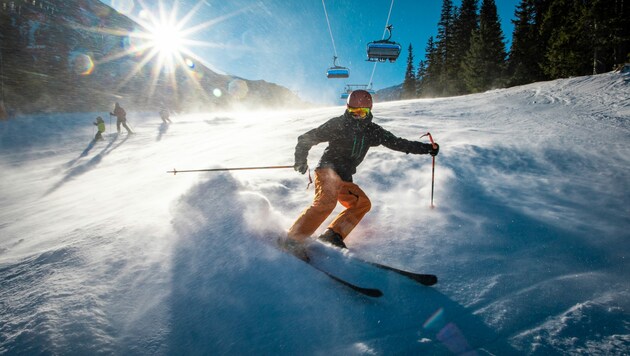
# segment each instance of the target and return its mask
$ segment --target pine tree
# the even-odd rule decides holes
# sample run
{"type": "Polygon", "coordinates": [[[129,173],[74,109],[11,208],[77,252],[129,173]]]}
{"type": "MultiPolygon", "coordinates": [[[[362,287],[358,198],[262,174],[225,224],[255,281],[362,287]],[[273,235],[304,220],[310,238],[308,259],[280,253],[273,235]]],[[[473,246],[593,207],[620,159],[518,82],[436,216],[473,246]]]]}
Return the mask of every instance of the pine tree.
{"type": "Polygon", "coordinates": [[[416,97],[416,78],[414,70],[414,64],[413,49],[411,43],[408,48],[407,68],[406,69],[405,78],[402,87],[402,96],[401,94],[402,99],[410,99],[416,97]]]}
{"type": "Polygon", "coordinates": [[[471,42],[471,46],[465,60],[462,65],[462,77],[468,91],[473,93],[480,92],[486,89],[488,85],[486,78],[488,74],[486,70],[486,63],[484,53],[484,45],[482,36],[479,29],[474,31],[471,42]]]}
{"type": "MultiPolygon", "coordinates": [[[[463,0],[454,24],[454,44],[453,48],[454,52],[453,56],[455,64],[455,68],[459,69],[464,61],[467,54],[470,48],[473,33],[478,27],[477,0],[463,0]]],[[[461,80],[456,80],[453,87],[454,91],[454,94],[461,94],[466,92],[466,88],[465,83],[461,80]]]]}
{"type": "Polygon", "coordinates": [[[489,89],[495,87],[502,86],[504,79],[505,62],[506,56],[502,32],[496,6],[494,0],[483,0],[480,11],[480,28],[474,32],[470,50],[462,67],[464,80],[469,91],[473,92],[477,92],[489,89]]]}
{"type": "Polygon", "coordinates": [[[541,31],[548,36],[547,48],[543,68],[546,74],[552,79],[589,74],[592,70],[591,44],[592,38],[589,30],[586,15],[586,7],[581,0],[556,0],[551,3],[544,17],[541,31]]]}
{"type": "Polygon", "coordinates": [[[441,63],[433,37],[432,36],[427,40],[427,44],[425,48],[425,63],[426,67],[424,75],[420,78],[417,79],[421,88],[420,95],[423,97],[429,97],[437,95],[437,84],[441,69],[441,63]]]}
{"type": "Polygon", "coordinates": [[[630,59],[626,57],[630,51],[630,1],[624,0],[557,0],[553,1],[547,0],[548,5],[540,29],[541,39],[547,44],[543,66],[546,75],[551,79],[564,77],[594,74],[611,70],[616,65],[630,59]]]}
{"type": "Polygon", "coordinates": [[[449,95],[451,86],[453,79],[457,73],[457,68],[455,68],[454,51],[454,41],[453,43],[455,13],[452,0],[443,0],[443,4],[442,8],[440,21],[438,23],[438,33],[436,39],[436,53],[437,57],[433,61],[439,61],[439,65],[434,65],[433,69],[437,71],[432,73],[435,80],[432,89],[441,95],[449,95]]]}
{"type": "Polygon", "coordinates": [[[427,65],[425,61],[421,60],[418,65],[418,68],[416,74],[416,97],[421,97],[424,91],[424,82],[427,72],[427,65]]]}
{"type": "Polygon", "coordinates": [[[586,14],[586,23],[590,25],[590,30],[592,49],[591,47],[593,68],[593,74],[601,73],[612,70],[615,65],[624,63],[626,55],[630,53],[630,1],[617,1],[592,0],[586,14]]]}
{"type": "Polygon", "coordinates": [[[509,78],[508,81],[510,85],[519,85],[529,83],[540,80],[544,78],[540,65],[543,58],[541,53],[544,53],[544,47],[540,43],[536,25],[536,8],[535,4],[536,0],[521,0],[515,11],[516,20],[512,20],[514,27],[512,38],[512,43],[509,56],[508,65],[509,78]]]}

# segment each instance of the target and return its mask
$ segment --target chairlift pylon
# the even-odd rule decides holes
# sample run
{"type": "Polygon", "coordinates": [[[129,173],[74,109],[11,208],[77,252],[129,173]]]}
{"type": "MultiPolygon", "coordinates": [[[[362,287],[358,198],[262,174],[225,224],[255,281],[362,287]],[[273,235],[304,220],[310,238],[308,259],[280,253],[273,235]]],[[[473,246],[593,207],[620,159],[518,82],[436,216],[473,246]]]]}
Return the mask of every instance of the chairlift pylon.
{"type": "Polygon", "coordinates": [[[367,61],[376,62],[383,62],[387,61],[391,62],[395,62],[399,55],[402,49],[402,47],[399,43],[391,41],[390,40],[392,36],[392,25],[388,25],[386,28],[389,33],[389,37],[386,39],[375,41],[369,42],[367,45],[367,54],[368,58],[367,61]]]}
{"type": "Polygon", "coordinates": [[[333,56],[333,66],[327,69],[326,75],[328,79],[339,78],[348,78],[349,76],[349,69],[345,67],[339,66],[338,66],[336,62],[337,58],[336,56],[333,56]]]}

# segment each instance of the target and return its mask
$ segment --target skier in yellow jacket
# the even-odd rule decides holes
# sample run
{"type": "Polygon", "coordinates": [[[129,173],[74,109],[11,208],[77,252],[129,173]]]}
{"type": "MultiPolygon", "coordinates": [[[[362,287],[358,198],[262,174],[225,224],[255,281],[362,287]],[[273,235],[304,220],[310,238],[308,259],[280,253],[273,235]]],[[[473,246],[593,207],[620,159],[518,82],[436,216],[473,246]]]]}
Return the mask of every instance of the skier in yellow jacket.
{"type": "Polygon", "coordinates": [[[97,126],[97,132],[94,138],[94,141],[98,141],[103,140],[102,133],[105,132],[106,129],[105,124],[103,120],[99,115],[96,119],[96,122],[92,123],[96,126],[97,126]]]}

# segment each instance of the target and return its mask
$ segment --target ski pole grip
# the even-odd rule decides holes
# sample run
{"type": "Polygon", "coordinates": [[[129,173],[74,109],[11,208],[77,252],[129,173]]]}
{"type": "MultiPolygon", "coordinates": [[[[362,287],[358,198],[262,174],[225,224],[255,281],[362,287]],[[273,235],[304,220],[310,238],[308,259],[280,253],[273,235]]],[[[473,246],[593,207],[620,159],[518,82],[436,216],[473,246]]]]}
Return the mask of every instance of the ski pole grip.
{"type": "Polygon", "coordinates": [[[419,137],[421,138],[425,136],[429,136],[428,137],[432,145],[433,149],[436,149],[437,147],[436,143],[435,142],[432,137],[431,133],[429,132],[427,132],[427,133],[419,137]]]}

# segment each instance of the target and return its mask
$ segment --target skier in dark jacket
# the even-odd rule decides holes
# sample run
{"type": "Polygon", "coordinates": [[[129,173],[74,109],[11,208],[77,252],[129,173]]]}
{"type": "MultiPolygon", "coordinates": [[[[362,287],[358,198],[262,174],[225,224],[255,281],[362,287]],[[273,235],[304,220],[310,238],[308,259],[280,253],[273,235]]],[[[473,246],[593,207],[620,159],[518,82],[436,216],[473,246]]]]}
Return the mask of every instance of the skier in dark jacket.
{"type": "Polygon", "coordinates": [[[126,119],[126,111],[122,108],[118,102],[116,102],[115,105],[114,111],[109,114],[117,117],[117,130],[119,134],[121,130],[121,124],[127,130],[128,134],[133,134],[132,130],[127,126],[126,119]]]}
{"type": "Polygon", "coordinates": [[[339,247],[347,247],[343,241],[371,208],[370,200],[357,184],[353,183],[352,176],[356,171],[357,166],[363,161],[370,147],[382,145],[390,149],[407,153],[438,155],[439,146],[401,139],[372,121],[372,97],[366,90],[355,90],[347,98],[347,109],[343,115],[329,120],[322,125],[299,136],[296,148],[294,169],[303,174],[308,170],[307,157],[311,147],[322,142],[328,142],[328,146],[325,150],[315,170],[315,197],[311,206],[304,210],[289,230],[287,238],[280,241],[282,247],[293,252],[300,257],[304,257],[302,243],[313,234],[332,212],[339,201],[345,208],[318,238],[339,247]]]}

